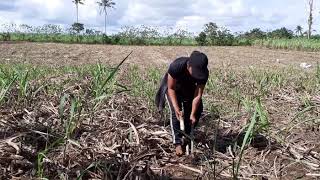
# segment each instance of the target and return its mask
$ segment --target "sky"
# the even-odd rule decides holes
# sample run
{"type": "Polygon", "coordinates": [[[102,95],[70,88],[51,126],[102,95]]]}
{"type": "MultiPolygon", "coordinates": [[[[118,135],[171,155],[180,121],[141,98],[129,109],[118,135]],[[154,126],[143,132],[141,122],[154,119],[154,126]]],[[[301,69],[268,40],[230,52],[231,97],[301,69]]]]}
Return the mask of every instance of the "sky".
{"type": "MultiPolygon", "coordinates": [[[[122,26],[134,26],[145,25],[157,27],[167,27],[185,29],[192,32],[200,32],[203,28],[204,23],[214,22],[229,29],[233,32],[240,32],[249,30],[258,27],[266,31],[282,27],[287,27],[294,30],[297,25],[301,25],[306,30],[307,25],[308,9],[307,0],[113,0],[116,4],[115,9],[109,9],[108,16],[107,29],[109,33],[114,33],[120,31],[122,26]]],[[[35,26],[46,24],[57,24],[66,27],[76,21],[76,9],[71,0],[0,0],[0,24],[6,24],[10,23],[34,25],[35,26]]],[[[85,27],[103,31],[104,27],[104,18],[101,14],[96,0],[85,0],[85,4],[79,6],[79,19],[81,23],[84,23],[85,27]]],[[[315,2],[314,19],[315,17],[314,29],[320,31],[320,3],[315,2]]]]}

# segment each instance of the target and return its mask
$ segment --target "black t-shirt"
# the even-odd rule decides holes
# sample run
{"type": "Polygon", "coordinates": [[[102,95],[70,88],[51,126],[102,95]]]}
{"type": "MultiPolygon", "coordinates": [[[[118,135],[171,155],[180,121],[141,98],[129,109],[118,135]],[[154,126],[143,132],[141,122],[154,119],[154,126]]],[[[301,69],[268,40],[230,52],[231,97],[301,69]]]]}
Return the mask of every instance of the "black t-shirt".
{"type": "Polygon", "coordinates": [[[170,65],[168,72],[176,81],[176,91],[177,95],[181,95],[185,100],[185,98],[189,99],[193,99],[195,90],[197,85],[202,85],[207,83],[208,78],[205,80],[199,81],[193,78],[189,73],[187,68],[187,64],[189,59],[188,57],[182,57],[177,59],[173,62],[170,65]]]}

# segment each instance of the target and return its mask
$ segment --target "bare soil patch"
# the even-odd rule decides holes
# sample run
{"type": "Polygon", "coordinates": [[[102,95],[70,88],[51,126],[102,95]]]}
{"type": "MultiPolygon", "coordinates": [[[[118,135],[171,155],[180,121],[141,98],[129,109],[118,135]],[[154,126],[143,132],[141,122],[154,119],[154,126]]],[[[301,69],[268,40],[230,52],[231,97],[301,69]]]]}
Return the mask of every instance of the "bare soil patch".
{"type": "Polygon", "coordinates": [[[211,67],[221,67],[242,68],[246,68],[250,66],[257,67],[284,67],[292,65],[297,67],[303,62],[314,65],[320,60],[320,52],[311,52],[293,51],[277,50],[263,49],[255,47],[190,47],[168,46],[122,46],[100,45],[63,44],[47,43],[0,43],[0,63],[16,63],[20,62],[42,65],[60,66],[69,65],[77,65],[100,62],[105,63],[117,63],[122,60],[123,57],[131,51],[134,52],[127,63],[136,64],[142,67],[156,66],[158,65],[162,66],[168,64],[178,56],[187,56],[194,50],[199,50],[204,52],[208,55],[211,67]]]}

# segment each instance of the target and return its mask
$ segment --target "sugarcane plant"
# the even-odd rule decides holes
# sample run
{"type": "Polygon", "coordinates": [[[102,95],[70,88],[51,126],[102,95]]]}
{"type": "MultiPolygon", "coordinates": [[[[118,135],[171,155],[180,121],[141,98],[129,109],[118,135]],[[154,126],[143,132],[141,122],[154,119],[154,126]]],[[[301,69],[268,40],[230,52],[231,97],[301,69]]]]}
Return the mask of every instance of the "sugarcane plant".
{"type": "Polygon", "coordinates": [[[13,85],[17,78],[17,75],[11,71],[11,70],[4,67],[0,66],[0,105],[5,101],[7,93],[11,90],[10,89],[13,85]]]}
{"type": "Polygon", "coordinates": [[[238,161],[233,163],[233,175],[234,179],[238,178],[239,171],[241,164],[243,154],[245,149],[248,144],[250,144],[255,135],[259,134],[262,132],[268,131],[269,127],[269,123],[267,114],[263,107],[261,103],[260,97],[256,97],[255,104],[253,108],[254,109],[249,112],[251,115],[250,122],[246,125],[244,138],[241,145],[239,154],[238,161]]]}

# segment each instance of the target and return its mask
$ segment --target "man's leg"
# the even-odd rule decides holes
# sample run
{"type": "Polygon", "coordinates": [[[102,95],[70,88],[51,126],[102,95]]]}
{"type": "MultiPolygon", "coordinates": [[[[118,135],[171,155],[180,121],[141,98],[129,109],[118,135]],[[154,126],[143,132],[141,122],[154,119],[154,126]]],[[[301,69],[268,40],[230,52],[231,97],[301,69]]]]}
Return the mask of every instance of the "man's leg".
{"type": "MultiPolygon", "coordinates": [[[[170,115],[170,122],[172,134],[173,140],[173,144],[177,145],[181,145],[182,141],[182,133],[180,131],[180,122],[176,116],[174,108],[170,99],[166,94],[166,97],[169,109],[170,115]]],[[[178,97],[178,104],[181,111],[181,100],[180,102],[178,97]]]]}
{"type": "Polygon", "coordinates": [[[200,119],[203,112],[203,104],[202,100],[201,100],[198,108],[196,114],[196,119],[195,128],[198,124],[200,119]]]}

